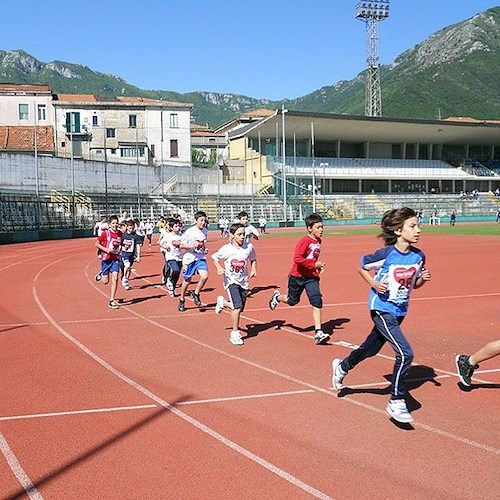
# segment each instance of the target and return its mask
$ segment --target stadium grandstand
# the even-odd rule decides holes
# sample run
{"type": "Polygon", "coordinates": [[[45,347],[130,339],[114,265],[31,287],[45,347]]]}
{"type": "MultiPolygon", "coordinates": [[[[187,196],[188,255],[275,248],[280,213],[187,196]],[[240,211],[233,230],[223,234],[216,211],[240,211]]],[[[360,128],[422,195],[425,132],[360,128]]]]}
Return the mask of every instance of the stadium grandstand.
{"type": "Polygon", "coordinates": [[[60,158],[49,155],[0,152],[0,202],[1,232],[68,228],[73,229],[91,228],[100,215],[126,211],[135,216],[156,218],[180,212],[188,219],[195,210],[204,208],[213,222],[222,214],[232,218],[241,210],[247,210],[254,221],[263,215],[271,225],[293,225],[314,209],[336,223],[370,223],[378,220],[386,209],[407,204],[429,216],[434,215],[445,220],[453,211],[462,219],[485,220],[494,217],[500,206],[500,197],[494,195],[500,187],[500,122],[455,118],[440,120],[414,120],[299,112],[284,110],[249,112],[212,132],[226,138],[226,146],[217,164],[207,167],[159,165],[129,165],[91,160],[60,158]]]}

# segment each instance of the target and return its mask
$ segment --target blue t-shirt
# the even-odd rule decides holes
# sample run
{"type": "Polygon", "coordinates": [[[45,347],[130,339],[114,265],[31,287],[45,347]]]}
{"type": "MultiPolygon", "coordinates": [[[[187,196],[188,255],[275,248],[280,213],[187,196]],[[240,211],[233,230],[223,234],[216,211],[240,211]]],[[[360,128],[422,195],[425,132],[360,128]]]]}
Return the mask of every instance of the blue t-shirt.
{"type": "Polygon", "coordinates": [[[425,255],[421,250],[410,246],[408,252],[404,253],[398,250],[394,244],[380,249],[372,254],[366,255],[361,258],[361,267],[366,270],[376,270],[375,281],[388,281],[388,289],[383,295],[371,288],[369,297],[368,306],[370,310],[377,310],[391,313],[395,316],[405,316],[408,308],[410,294],[416,281],[422,275],[422,269],[425,264],[425,255]]]}
{"type": "Polygon", "coordinates": [[[122,256],[125,255],[125,256],[136,255],[137,251],[137,246],[142,244],[141,238],[138,234],[125,232],[122,237],[122,256]]]}

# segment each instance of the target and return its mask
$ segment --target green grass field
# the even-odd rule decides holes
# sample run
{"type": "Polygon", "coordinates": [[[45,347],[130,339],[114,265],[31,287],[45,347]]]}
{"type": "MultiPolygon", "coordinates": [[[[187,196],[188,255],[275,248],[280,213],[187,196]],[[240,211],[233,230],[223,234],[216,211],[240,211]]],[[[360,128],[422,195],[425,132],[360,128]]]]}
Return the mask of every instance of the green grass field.
{"type": "MultiPolygon", "coordinates": [[[[422,232],[432,234],[455,235],[467,235],[500,236],[500,225],[493,222],[488,223],[472,224],[467,224],[452,226],[446,225],[436,226],[422,225],[422,232]]],[[[341,226],[325,226],[325,234],[346,235],[358,235],[373,234],[375,235],[379,233],[379,228],[376,224],[371,227],[341,226]]],[[[294,230],[283,232],[273,232],[272,228],[266,237],[296,236],[300,236],[304,234],[305,229],[294,228],[294,230]]]]}

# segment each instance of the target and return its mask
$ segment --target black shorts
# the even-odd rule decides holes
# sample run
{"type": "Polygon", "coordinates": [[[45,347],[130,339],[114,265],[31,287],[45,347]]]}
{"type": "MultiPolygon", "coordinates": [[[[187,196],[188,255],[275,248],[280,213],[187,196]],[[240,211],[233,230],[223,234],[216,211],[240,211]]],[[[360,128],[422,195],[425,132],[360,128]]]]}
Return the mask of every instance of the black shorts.
{"type": "Polygon", "coordinates": [[[231,305],[233,310],[239,309],[243,311],[245,307],[248,290],[244,289],[240,285],[236,284],[230,284],[227,291],[231,305]]]}
{"type": "Polygon", "coordinates": [[[288,298],[287,303],[291,306],[297,305],[299,302],[303,291],[305,290],[310,303],[313,307],[320,308],[323,306],[322,297],[319,286],[319,278],[305,277],[298,277],[289,275],[288,280],[288,298]]]}

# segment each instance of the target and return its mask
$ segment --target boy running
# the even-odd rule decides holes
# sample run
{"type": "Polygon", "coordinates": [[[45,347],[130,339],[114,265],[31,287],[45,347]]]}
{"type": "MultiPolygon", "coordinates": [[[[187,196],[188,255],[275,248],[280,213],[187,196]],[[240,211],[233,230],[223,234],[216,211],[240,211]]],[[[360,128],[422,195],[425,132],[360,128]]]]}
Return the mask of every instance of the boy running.
{"type": "Polygon", "coordinates": [[[181,243],[180,228],[178,220],[170,217],[167,221],[167,231],[162,233],[159,243],[164,258],[163,277],[163,282],[167,287],[170,296],[175,298],[175,290],[180,274],[182,258],[182,254],[180,248],[181,243]]]}
{"type": "Polygon", "coordinates": [[[232,241],[222,246],[217,252],[212,255],[218,274],[224,276],[224,288],[227,292],[230,300],[226,301],[222,295],[218,296],[215,308],[215,313],[220,314],[226,306],[231,308],[232,328],[230,335],[230,342],[235,345],[243,345],[244,343],[240,333],[239,324],[240,316],[245,306],[247,294],[249,286],[248,279],[257,275],[256,266],[256,254],[253,246],[250,242],[246,247],[243,247],[245,239],[245,228],[243,224],[233,224],[230,229],[232,237],[232,241]],[[250,274],[248,271],[248,261],[250,261],[250,274]],[[221,266],[220,261],[223,261],[224,267],[221,266]]]}
{"type": "Polygon", "coordinates": [[[110,309],[117,309],[119,307],[115,301],[115,296],[117,288],[118,276],[121,265],[120,257],[121,241],[123,233],[118,228],[118,216],[112,215],[109,221],[109,228],[103,231],[96,241],[95,246],[100,249],[102,258],[101,263],[102,284],[107,285],[109,281],[109,276],[111,273],[111,285],[109,303],[110,309]]]}
{"type": "Polygon", "coordinates": [[[315,331],[315,341],[316,345],[325,344],[331,337],[322,331],[322,317],[321,312],[323,304],[319,285],[320,275],[324,271],[325,263],[318,260],[320,252],[324,227],[322,218],[319,214],[313,213],[306,217],[305,222],[308,234],[299,240],[295,248],[292,267],[288,277],[288,295],[282,294],[277,290],[274,291],[269,302],[270,309],[274,310],[280,302],[293,306],[299,303],[302,293],[305,290],[312,308],[315,331]]]}
{"type": "Polygon", "coordinates": [[[202,303],[199,295],[208,278],[208,266],[206,260],[206,248],[205,244],[207,239],[206,212],[199,211],[194,214],[195,224],[186,230],[182,237],[180,248],[185,250],[182,261],[182,269],[183,281],[181,286],[178,310],[182,312],[186,310],[185,305],[185,297],[187,289],[194,275],[198,272],[199,280],[195,289],[192,293],[193,300],[196,307],[201,307],[202,303]]]}
{"type": "Polygon", "coordinates": [[[244,227],[245,231],[245,235],[244,246],[248,245],[252,239],[259,240],[259,233],[255,227],[249,223],[249,216],[247,212],[243,211],[238,214],[237,218],[244,227]]]}
{"type": "Polygon", "coordinates": [[[130,283],[129,283],[133,262],[140,262],[140,256],[139,251],[141,244],[141,240],[140,236],[136,234],[135,227],[135,221],[129,218],[125,223],[125,232],[122,237],[121,265],[122,269],[122,285],[126,290],[130,290],[130,283]]]}

